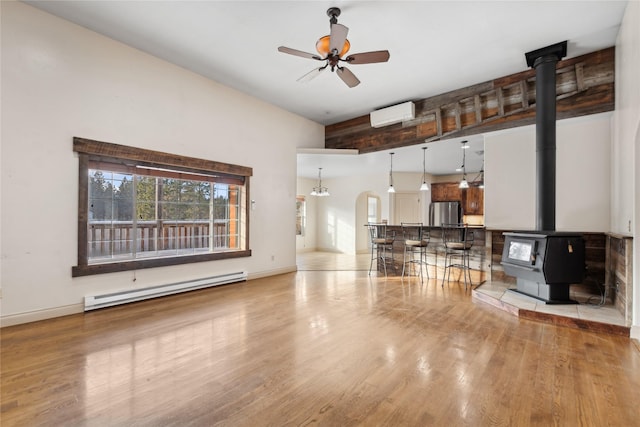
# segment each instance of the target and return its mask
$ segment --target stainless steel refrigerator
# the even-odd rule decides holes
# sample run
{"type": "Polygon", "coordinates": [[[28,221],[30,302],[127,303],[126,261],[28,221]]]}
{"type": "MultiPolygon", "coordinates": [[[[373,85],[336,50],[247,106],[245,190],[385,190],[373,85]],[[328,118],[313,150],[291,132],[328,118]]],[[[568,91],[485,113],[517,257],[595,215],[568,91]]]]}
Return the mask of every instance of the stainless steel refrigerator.
{"type": "Polygon", "coordinates": [[[429,226],[441,227],[444,224],[456,224],[461,223],[463,214],[460,202],[431,202],[429,210],[429,226]]]}

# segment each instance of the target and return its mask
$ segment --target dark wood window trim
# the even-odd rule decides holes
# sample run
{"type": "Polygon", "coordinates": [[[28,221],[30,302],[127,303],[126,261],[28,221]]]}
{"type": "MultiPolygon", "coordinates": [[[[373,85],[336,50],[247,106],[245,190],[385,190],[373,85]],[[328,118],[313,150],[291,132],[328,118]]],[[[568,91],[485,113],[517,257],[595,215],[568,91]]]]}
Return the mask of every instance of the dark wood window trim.
{"type": "Polygon", "coordinates": [[[109,164],[120,163],[125,169],[134,165],[154,167],[167,167],[187,174],[213,174],[218,181],[232,183],[243,183],[245,188],[246,202],[250,200],[250,179],[253,168],[172,154],[75,137],[73,141],[73,150],[78,153],[79,159],[78,225],[77,265],[72,267],[72,277],[167,266],[251,256],[249,233],[249,210],[246,214],[245,250],[239,250],[193,255],[188,255],[88,265],[87,241],[88,237],[88,176],[89,162],[104,161],[109,164]]]}

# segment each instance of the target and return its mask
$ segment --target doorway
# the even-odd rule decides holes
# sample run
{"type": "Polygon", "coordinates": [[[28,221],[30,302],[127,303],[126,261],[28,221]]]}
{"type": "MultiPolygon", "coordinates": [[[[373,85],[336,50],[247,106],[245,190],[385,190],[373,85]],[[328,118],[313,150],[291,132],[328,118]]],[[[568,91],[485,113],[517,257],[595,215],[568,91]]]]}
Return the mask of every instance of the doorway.
{"type": "Polygon", "coordinates": [[[422,194],[419,192],[396,192],[394,195],[394,211],[393,222],[396,226],[404,222],[414,222],[412,223],[422,222],[422,214],[423,210],[422,199],[422,194]]]}
{"type": "Polygon", "coordinates": [[[368,191],[359,194],[356,200],[355,215],[355,244],[356,254],[361,254],[370,252],[370,242],[369,233],[366,225],[370,222],[381,222],[381,198],[376,194],[368,191]]]}

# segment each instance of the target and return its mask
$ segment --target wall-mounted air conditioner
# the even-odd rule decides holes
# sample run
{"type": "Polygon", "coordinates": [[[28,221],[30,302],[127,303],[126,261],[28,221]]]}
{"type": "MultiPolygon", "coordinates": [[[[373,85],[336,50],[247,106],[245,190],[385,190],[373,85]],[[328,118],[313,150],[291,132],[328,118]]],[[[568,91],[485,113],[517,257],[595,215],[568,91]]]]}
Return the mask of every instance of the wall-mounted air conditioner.
{"type": "Polygon", "coordinates": [[[371,126],[376,128],[414,119],[415,117],[415,106],[413,102],[407,102],[376,110],[370,113],[370,118],[371,126]]]}

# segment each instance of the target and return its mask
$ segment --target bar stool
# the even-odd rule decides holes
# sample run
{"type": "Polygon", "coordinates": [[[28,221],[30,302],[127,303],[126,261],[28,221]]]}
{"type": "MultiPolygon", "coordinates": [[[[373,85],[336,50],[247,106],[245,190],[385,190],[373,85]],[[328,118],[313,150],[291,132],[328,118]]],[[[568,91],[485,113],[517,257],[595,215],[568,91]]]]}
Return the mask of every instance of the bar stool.
{"type": "Polygon", "coordinates": [[[395,240],[395,231],[387,231],[387,224],[383,223],[368,223],[367,225],[370,234],[371,252],[371,256],[369,276],[371,272],[374,259],[379,267],[381,261],[384,269],[385,276],[387,276],[387,263],[389,261],[395,272],[395,266],[393,260],[394,253],[393,248],[393,244],[395,240]],[[390,256],[388,255],[388,251],[390,252],[390,256]]]}
{"type": "Polygon", "coordinates": [[[451,267],[455,267],[462,270],[465,284],[465,290],[467,287],[467,275],[469,280],[469,285],[472,286],[470,270],[470,254],[474,238],[473,231],[469,231],[467,224],[442,224],[443,243],[445,250],[444,271],[442,283],[443,288],[445,279],[448,281],[451,273],[451,267]],[[459,262],[454,262],[457,258],[459,262]]]}
{"type": "Polygon", "coordinates": [[[405,223],[401,223],[404,241],[403,266],[402,277],[404,277],[406,265],[415,266],[417,265],[420,270],[421,283],[423,280],[423,264],[427,271],[427,277],[429,280],[429,274],[427,260],[427,247],[429,243],[430,237],[428,229],[425,234],[425,230],[422,223],[405,223]],[[419,257],[416,259],[416,254],[419,257]]]}

